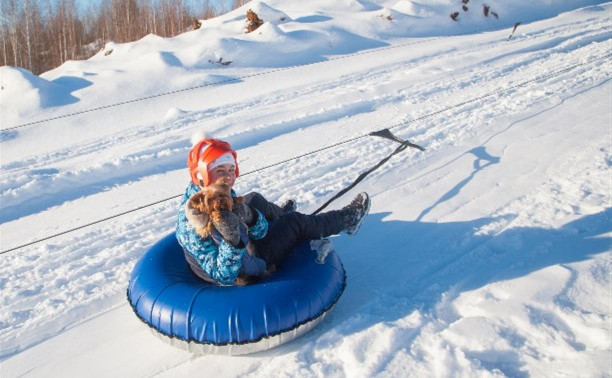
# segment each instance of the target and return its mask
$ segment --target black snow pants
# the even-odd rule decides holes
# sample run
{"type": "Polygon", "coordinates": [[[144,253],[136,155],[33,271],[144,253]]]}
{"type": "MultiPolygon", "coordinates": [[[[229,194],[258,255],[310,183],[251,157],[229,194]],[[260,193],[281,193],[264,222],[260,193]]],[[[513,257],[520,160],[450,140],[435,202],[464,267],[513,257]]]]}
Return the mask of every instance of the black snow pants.
{"type": "Polygon", "coordinates": [[[317,239],[338,234],[345,228],[342,210],[331,211],[315,215],[308,215],[297,212],[286,212],[280,207],[268,201],[260,194],[255,192],[245,195],[245,204],[260,211],[269,222],[267,235],[262,239],[254,241],[257,249],[257,255],[266,261],[267,265],[280,265],[299,241],[310,239],[317,239]]]}

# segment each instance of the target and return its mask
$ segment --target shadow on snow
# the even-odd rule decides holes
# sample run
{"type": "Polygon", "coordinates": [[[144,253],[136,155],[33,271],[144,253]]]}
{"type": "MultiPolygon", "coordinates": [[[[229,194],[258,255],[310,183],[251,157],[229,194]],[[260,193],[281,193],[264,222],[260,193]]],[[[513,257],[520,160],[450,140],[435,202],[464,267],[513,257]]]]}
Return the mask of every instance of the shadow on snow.
{"type": "MultiPolygon", "coordinates": [[[[378,324],[392,322],[406,317],[416,310],[426,313],[434,310],[444,294],[454,296],[496,282],[514,279],[551,266],[586,260],[597,254],[610,250],[610,239],[604,235],[612,230],[611,218],[612,207],[599,213],[586,216],[568,223],[558,229],[531,227],[515,227],[488,234],[480,230],[496,224],[507,224],[517,216],[492,217],[459,222],[433,223],[414,221],[384,221],[390,213],[370,214],[356,238],[335,237],[334,244],[347,272],[347,288],[333,311],[320,328],[305,336],[306,342],[290,343],[278,353],[286,353],[285,348],[298,349],[310,344],[316,349],[316,339],[333,328],[333,337],[340,339],[378,324]]],[[[487,369],[498,369],[513,376],[521,376],[525,374],[521,369],[523,363],[518,355],[511,358],[502,358],[497,362],[487,362],[487,369]]],[[[408,348],[419,332],[418,328],[401,331],[407,334],[397,338],[398,348],[408,348]]],[[[384,368],[385,362],[380,360],[379,367],[384,368]]],[[[302,351],[311,354],[310,347],[302,351]]]]}

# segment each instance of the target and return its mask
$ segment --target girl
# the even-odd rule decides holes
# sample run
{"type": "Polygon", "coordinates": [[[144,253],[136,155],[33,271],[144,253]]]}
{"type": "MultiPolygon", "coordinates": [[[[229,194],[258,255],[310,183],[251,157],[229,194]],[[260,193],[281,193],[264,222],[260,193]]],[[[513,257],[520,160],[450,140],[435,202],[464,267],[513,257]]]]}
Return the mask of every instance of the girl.
{"type": "MultiPolygon", "coordinates": [[[[367,193],[361,193],[348,205],[340,210],[331,211],[317,215],[306,215],[295,211],[295,205],[292,200],[280,207],[268,201],[258,193],[250,193],[245,196],[243,204],[236,204],[233,212],[222,210],[220,219],[214,225],[218,232],[203,239],[195,230],[204,227],[209,223],[208,215],[197,212],[190,204],[190,198],[203,188],[216,182],[221,179],[231,187],[239,175],[236,153],[228,143],[219,140],[203,138],[197,141],[190,151],[187,163],[190,173],[191,181],[186,190],[179,208],[176,232],[177,239],[183,248],[185,257],[193,272],[199,277],[209,282],[224,285],[235,285],[239,276],[260,276],[270,267],[280,265],[298,242],[307,239],[317,239],[345,232],[350,235],[355,234],[369,211],[370,201],[367,193]],[[247,245],[255,245],[248,252],[247,245]]],[[[232,197],[237,196],[232,189],[232,197]]]]}

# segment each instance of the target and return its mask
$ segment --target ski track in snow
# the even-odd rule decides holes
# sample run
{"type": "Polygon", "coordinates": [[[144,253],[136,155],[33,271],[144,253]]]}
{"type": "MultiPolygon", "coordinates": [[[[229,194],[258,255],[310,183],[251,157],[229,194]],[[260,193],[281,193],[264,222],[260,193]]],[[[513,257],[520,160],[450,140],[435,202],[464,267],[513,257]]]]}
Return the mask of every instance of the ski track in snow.
{"type": "MultiPolygon", "coordinates": [[[[411,57],[408,48],[400,59],[375,68],[233,104],[182,114],[180,118],[137,128],[27,159],[3,163],[1,226],[6,229],[21,217],[34,220],[48,212],[63,206],[68,210],[76,200],[93,207],[105,193],[119,191],[144,178],[183,169],[188,143],[186,136],[203,125],[212,125],[214,136],[227,138],[241,150],[242,172],[291,157],[271,152],[265,161],[255,161],[257,154],[297,137],[304,141],[288,151],[296,155],[391,125],[395,134],[427,148],[427,154],[405,151],[370,176],[364,185],[374,196],[375,207],[355,254],[341,253],[349,275],[349,287],[329,318],[318,328],[303,337],[304,343],[292,343],[256,356],[260,359],[236,358],[244,376],[281,376],[285,365],[301,376],[411,376],[428,370],[444,377],[455,370],[438,370],[450,366],[468,376],[526,376],[524,364],[531,364],[533,376],[547,372],[547,362],[561,372],[568,363],[540,345],[557,348],[571,357],[585,348],[586,339],[595,339],[604,360],[609,349],[609,310],[584,297],[589,285],[609,286],[610,257],[600,253],[609,250],[610,222],[609,171],[612,160],[609,143],[586,134],[574,147],[565,139],[571,132],[553,127],[527,129],[543,116],[552,117],[560,104],[573,104],[589,93],[611,93],[609,58],[414,122],[417,118],[470,98],[475,98],[538,76],[609,54],[610,17],[594,17],[543,28],[517,36],[510,43],[484,35],[475,47],[431,51],[431,56],[411,57]],[[521,156],[513,150],[538,140],[560,154],[558,160],[545,156],[547,171],[520,171],[521,156]],[[402,267],[386,261],[374,269],[361,259],[384,240],[387,257],[414,267],[406,277],[402,267]],[[508,155],[516,159],[518,182],[487,185],[508,155]],[[487,196],[501,196],[506,201],[497,208],[482,210],[482,219],[456,219],[486,205],[487,196]],[[82,162],[104,150],[118,151],[116,160],[80,169],[82,162]],[[394,199],[412,209],[401,217],[414,221],[387,220],[394,199]],[[404,180],[383,188],[385,177],[396,171],[405,172],[404,180]],[[520,284],[529,304],[504,296],[520,284]],[[538,304],[536,300],[542,291],[554,292],[553,301],[538,304]],[[525,138],[503,143],[518,128],[524,129],[525,138]],[[523,188],[528,180],[536,185],[514,194],[503,185],[523,188]],[[418,242],[404,237],[386,240],[396,233],[420,235],[418,242]],[[563,153],[563,148],[589,151],[578,156],[563,153]],[[491,192],[469,192],[479,182],[491,192]],[[588,268],[580,265],[587,255],[596,257],[588,268]],[[39,198],[37,188],[43,186],[48,194],[39,198]],[[472,346],[463,336],[474,331],[472,346]],[[123,153],[139,143],[136,153],[123,153]],[[504,311],[519,315],[504,318],[504,311]],[[556,201],[562,192],[564,206],[556,201]],[[595,279],[585,281],[585,271],[595,279]]],[[[133,264],[157,239],[173,230],[177,201],[169,202],[2,256],[0,271],[0,357],[1,361],[126,304],[125,290],[133,264]]],[[[397,145],[372,136],[271,168],[262,175],[246,175],[239,180],[237,191],[260,191],[273,201],[295,198],[300,209],[311,210],[394,150],[397,145]]],[[[168,376],[194,374],[215,356],[194,359],[182,354],[147,375],[168,376]]],[[[355,246],[344,238],[333,238],[338,252],[355,246]]],[[[589,371],[589,359],[576,358],[573,362],[589,371]]]]}

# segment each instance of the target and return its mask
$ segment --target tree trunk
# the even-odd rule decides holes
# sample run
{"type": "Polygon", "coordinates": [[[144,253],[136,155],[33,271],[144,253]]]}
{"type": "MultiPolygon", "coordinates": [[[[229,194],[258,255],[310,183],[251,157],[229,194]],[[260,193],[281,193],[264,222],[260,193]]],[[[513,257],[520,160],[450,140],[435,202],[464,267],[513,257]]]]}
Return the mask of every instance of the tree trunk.
{"type": "Polygon", "coordinates": [[[6,39],[5,34],[4,25],[2,25],[2,43],[3,51],[2,49],[3,61],[3,66],[7,66],[8,64],[8,59],[6,45],[6,39]]]}
{"type": "Polygon", "coordinates": [[[25,0],[24,4],[25,18],[25,23],[26,31],[25,36],[26,38],[27,52],[28,65],[27,70],[33,71],[32,59],[31,36],[30,27],[31,13],[30,4],[30,0],[25,0]]]}

